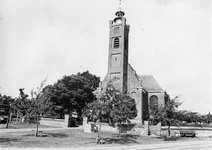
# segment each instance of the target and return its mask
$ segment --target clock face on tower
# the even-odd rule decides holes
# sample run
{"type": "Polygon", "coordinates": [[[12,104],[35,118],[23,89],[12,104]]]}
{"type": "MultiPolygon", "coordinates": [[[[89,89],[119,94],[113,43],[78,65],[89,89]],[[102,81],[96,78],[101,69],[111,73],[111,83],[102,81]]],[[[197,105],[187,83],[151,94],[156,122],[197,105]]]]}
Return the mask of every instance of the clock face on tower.
{"type": "Polygon", "coordinates": [[[119,27],[115,27],[117,28],[114,28],[114,34],[120,33],[119,32],[119,27]]]}

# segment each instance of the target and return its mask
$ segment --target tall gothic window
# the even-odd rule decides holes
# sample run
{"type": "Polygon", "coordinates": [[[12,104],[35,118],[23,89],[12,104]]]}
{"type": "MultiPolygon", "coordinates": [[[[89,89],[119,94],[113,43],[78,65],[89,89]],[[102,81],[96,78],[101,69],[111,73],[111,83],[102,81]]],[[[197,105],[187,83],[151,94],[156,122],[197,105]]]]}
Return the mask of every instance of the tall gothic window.
{"type": "Polygon", "coordinates": [[[150,108],[157,107],[158,107],[158,97],[154,95],[150,97],[150,108]]]}
{"type": "Polygon", "coordinates": [[[119,38],[115,38],[114,41],[114,48],[119,48],[119,38]]]}

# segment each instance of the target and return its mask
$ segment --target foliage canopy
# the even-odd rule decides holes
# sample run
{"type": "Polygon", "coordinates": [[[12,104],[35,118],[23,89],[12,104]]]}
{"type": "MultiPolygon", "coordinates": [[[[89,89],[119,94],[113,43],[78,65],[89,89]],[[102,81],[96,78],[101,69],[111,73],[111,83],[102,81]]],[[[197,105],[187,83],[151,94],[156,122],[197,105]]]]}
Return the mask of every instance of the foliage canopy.
{"type": "Polygon", "coordinates": [[[119,128],[119,136],[121,132],[121,125],[122,123],[129,124],[131,119],[135,118],[137,116],[137,112],[135,100],[133,99],[129,96],[120,92],[114,86],[113,88],[112,82],[109,82],[106,88],[106,91],[102,93],[102,95],[96,100],[91,103],[90,102],[85,110],[84,114],[88,117],[93,121],[96,122],[100,122],[100,124],[103,122],[108,123],[112,126],[118,126],[119,128]]]}
{"type": "Polygon", "coordinates": [[[92,102],[95,98],[93,92],[98,86],[100,79],[100,78],[93,75],[87,71],[82,73],[78,73],[77,75],[63,76],[63,78],[58,80],[55,84],[46,86],[43,90],[43,96],[45,97],[45,101],[49,103],[50,104],[52,109],[47,112],[52,116],[59,114],[61,118],[64,113],[69,113],[76,112],[80,117],[82,112],[82,111],[86,104],[92,102]]]}

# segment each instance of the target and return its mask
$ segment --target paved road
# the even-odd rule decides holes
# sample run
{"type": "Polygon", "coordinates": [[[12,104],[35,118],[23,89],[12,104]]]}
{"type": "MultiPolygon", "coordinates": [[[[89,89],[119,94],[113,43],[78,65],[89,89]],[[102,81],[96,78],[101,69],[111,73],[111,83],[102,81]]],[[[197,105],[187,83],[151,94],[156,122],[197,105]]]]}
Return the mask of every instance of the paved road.
{"type": "Polygon", "coordinates": [[[212,150],[212,140],[208,140],[206,141],[200,141],[184,142],[172,143],[160,144],[142,145],[130,146],[112,147],[101,147],[83,148],[71,148],[71,150],[105,150],[212,150]]]}
{"type": "MultiPolygon", "coordinates": [[[[185,142],[172,143],[160,144],[142,145],[129,146],[125,146],[107,147],[96,147],[78,148],[33,148],[33,150],[43,150],[41,149],[47,150],[45,149],[54,150],[212,150],[212,140],[206,140],[208,141],[203,141],[185,142]]],[[[1,148],[1,150],[10,150],[7,148],[1,148]]],[[[28,149],[27,147],[26,149],[28,149]]]]}

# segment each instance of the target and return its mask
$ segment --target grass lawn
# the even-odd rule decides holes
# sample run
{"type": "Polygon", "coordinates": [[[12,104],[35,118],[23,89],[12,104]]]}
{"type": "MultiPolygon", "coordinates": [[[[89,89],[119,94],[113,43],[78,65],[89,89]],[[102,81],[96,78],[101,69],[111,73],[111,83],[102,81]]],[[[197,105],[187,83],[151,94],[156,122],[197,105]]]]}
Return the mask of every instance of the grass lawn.
{"type": "MultiPolygon", "coordinates": [[[[97,136],[97,133],[84,133],[82,130],[78,129],[74,129],[76,130],[70,129],[58,130],[54,129],[56,130],[44,130],[40,133],[40,137],[35,137],[33,131],[9,132],[0,132],[0,143],[1,147],[6,148],[61,148],[81,147],[112,146],[122,146],[126,145],[145,144],[153,144],[160,143],[173,142],[177,142],[175,141],[164,141],[164,139],[156,137],[150,136],[127,135],[123,135],[120,139],[118,136],[118,132],[116,133],[109,133],[104,132],[100,135],[107,142],[104,144],[97,144],[96,145],[95,140],[97,136]]],[[[205,140],[202,138],[180,138],[176,141],[202,140],[205,140]]]]}

